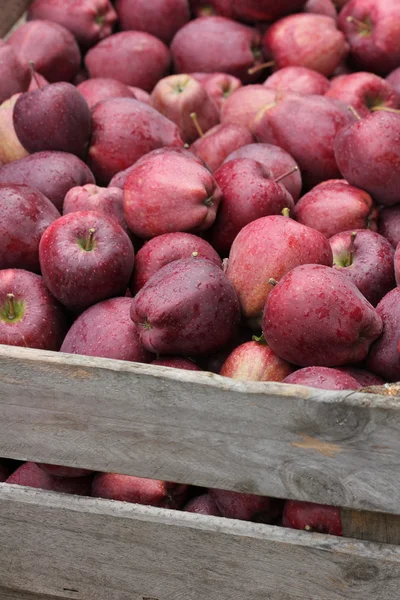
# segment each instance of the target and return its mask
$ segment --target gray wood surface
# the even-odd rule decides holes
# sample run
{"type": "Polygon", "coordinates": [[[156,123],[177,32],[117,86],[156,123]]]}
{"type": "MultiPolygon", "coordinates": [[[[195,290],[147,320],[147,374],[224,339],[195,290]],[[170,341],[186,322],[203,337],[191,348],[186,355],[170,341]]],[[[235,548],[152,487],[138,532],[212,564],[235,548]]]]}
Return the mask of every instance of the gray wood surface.
{"type": "Polygon", "coordinates": [[[10,31],[26,10],[30,3],[30,0],[0,0],[0,38],[6,35],[10,31]]]}
{"type": "Polygon", "coordinates": [[[374,513],[367,511],[359,511],[344,509],[342,511],[342,519],[343,535],[349,537],[361,540],[366,540],[389,544],[394,544],[400,546],[400,516],[382,513],[374,513]]]}
{"type": "Polygon", "coordinates": [[[336,392],[270,383],[244,383],[213,375],[121,362],[2,346],[0,350],[0,456],[117,472],[211,487],[217,487],[286,498],[294,498],[360,509],[400,513],[400,398],[350,392],[336,392]]]}
{"type": "MultiPolygon", "coordinates": [[[[82,600],[210,600],[397,600],[400,583],[400,548],[230,520],[94,499],[66,496],[1,484],[0,489],[0,525],[2,533],[2,551],[0,555],[0,579],[4,588],[43,596],[45,600],[52,598],[82,600]]],[[[37,600],[33,597],[20,595],[9,599],[37,600]]]]}

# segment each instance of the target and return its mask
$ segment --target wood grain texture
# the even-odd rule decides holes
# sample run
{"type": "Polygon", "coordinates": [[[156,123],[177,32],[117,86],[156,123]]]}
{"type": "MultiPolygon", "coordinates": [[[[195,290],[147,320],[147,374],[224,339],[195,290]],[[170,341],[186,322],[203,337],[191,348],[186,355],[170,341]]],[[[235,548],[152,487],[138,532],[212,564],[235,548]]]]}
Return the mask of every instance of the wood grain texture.
{"type": "Polygon", "coordinates": [[[381,513],[374,513],[367,511],[359,511],[342,509],[342,516],[343,535],[349,537],[361,540],[367,540],[382,543],[398,545],[400,548],[400,516],[381,513]]]}
{"type": "Polygon", "coordinates": [[[6,35],[13,27],[17,21],[21,18],[23,14],[26,10],[31,2],[31,0],[0,0],[0,38],[6,35]]]}
{"type": "Polygon", "coordinates": [[[65,496],[2,484],[0,488],[0,525],[2,533],[2,551],[0,555],[0,578],[4,588],[54,598],[72,600],[200,600],[217,598],[221,600],[346,600],[397,600],[400,583],[400,548],[218,518],[88,498],[65,496]]]}
{"type": "Polygon", "coordinates": [[[400,513],[400,479],[397,474],[400,461],[400,403],[398,398],[348,392],[336,392],[270,383],[244,383],[206,373],[198,373],[124,362],[30,350],[3,346],[0,350],[0,456],[117,472],[217,488],[325,503],[351,508],[400,513]]]}

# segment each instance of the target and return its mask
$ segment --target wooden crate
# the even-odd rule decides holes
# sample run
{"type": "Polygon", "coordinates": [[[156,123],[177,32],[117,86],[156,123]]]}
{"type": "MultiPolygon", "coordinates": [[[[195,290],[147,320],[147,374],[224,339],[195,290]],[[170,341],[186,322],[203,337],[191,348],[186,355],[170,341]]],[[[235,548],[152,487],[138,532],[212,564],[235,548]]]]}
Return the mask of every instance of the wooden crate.
{"type": "MultiPolygon", "coordinates": [[[[77,497],[0,484],[0,600],[398,600],[400,584],[400,400],[397,385],[364,391],[333,392],[288,385],[238,382],[207,373],[197,373],[123,362],[0,346],[0,456],[157,478],[203,486],[312,501],[342,506],[344,538],[90,498],[77,497]]],[[[5,35],[25,11],[28,0],[0,0],[0,35],[5,35]]]]}

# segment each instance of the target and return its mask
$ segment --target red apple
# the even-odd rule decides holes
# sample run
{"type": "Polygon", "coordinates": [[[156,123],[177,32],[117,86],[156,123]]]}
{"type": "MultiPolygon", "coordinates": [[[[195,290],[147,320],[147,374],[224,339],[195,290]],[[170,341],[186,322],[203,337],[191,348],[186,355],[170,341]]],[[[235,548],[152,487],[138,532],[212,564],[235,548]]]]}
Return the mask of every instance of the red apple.
{"type": "Polygon", "coordinates": [[[0,46],[0,104],[15,94],[23,92],[27,89],[30,79],[30,73],[29,64],[26,62],[21,62],[13,48],[10,46],[2,43],[0,46]]]}
{"type": "Polygon", "coordinates": [[[71,81],[79,71],[81,60],[81,54],[77,43],[72,33],[62,25],[46,20],[34,20],[21,25],[10,36],[7,43],[12,46],[20,62],[28,67],[30,63],[34,64],[35,70],[45,77],[48,82],[71,81]]]}
{"type": "Polygon", "coordinates": [[[212,172],[216,171],[230,154],[239,148],[251,144],[254,140],[253,136],[246,127],[232,123],[223,123],[211,129],[191,145],[190,149],[194,154],[202,159],[210,170],[212,172]]]}
{"type": "Polygon", "coordinates": [[[280,91],[285,91],[305,95],[323,95],[329,90],[330,84],[329,80],[319,72],[303,66],[289,66],[278,70],[267,78],[264,83],[264,86],[280,91]]]}
{"type": "Polygon", "coordinates": [[[85,496],[91,496],[92,477],[59,477],[44,472],[36,463],[30,462],[26,462],[15,471],[6,481],[6,483],[41,489],[61,493],[71,494],[85,496]]]}
{"type": "Polygon", "coordinates": [[[128,98],[113,98],[98,103],[93,109],[92,116],[93,131],[88,161],[96,177],[97,183],[107,185],[113,176],[134,164],[139,158],[157,148],[164,146],[175,146],[182,147],[183,143],[180,137],[178,127],[150,106],[136,100],[128,98]]]}
{"type": "Polygon", "coordinates": [[[293,199],[279,179],[274,179],[271,171],[263,164],[250,159],[240,158],[226,162],[214,173],[215,179],[222,193],[222,201],[215,221],[209,233],[209,239],[211,243],[221,256],[227,256],[234,240],[241,230],[248,224],[260,218],[270,215],[280,215],[285,208],[292,210],[294,206],[293,199]]]}
{"type": "Polygon", "coordinates": [[[80,44],[87,47],[92,45],[111,34],[117,19],[117,15],[110,1],[108,0],[81,0],[78,2],[75,0],[34,0],[28,10],[28,20],[39,19],[51,21],[64,26],[72,33],[80,44]]]}
{"type": "Polygon", "coordinates": [[[136,86],[150,92],[161,78],[166,75],[170,64],[170,53],[167,47],[157,38],[147,33],[138,31],[124,31],[112,35],[101,41],[88,52],[85,57],[85,65],[91,77],[114,78],[129,86],[136,86]]]}
{"type": "Polygon", "coordinates": [[[177,509],[181,507],[185,500],[188,492],[188,486],[151,479],[119,474],[109,473],[100,473],[93,479],[92,492],[92,496],[103,498],[164,508],[177,509]]]}
{"type": "Polygon", "coordinates": [[[143,102],[147,104],[152,105],[152,102],[150,94],[144,90],[138,87],[132,86],[128,86],[129,90],[133,93],[134,96],[138,101],[143,102]]]}
{"type": "Polygon", "coordinates": [[[123,207],[123,193],[121,189],[114,187],[102,188],[92,184],[87,184],[84,186],[75,187],[68,191],[65,197],[63,207],[63,215],[81,211],[97,211],[102,213],[113,219],[129,234],[129,230],[125,219],[123,207]]]}
{"type": "Polygon", "coordinates": [[[395,249],[400,241],[400,206],[394,206],[392,207],[386,207],[381,209],[379,213],[378,228],[379,233],[385,237],[392,245],[395,249]]]}
{"type": "Polygon", "coordinates": [[[0,344],[33,348],[47,350],[58,351],[66,331],[66,320],[61,307],[48,290],[41,276],[19,269],[2,269],[0,273],[0,344]]]}
{"type": "Polygon", "coordinates": [[[307,0],[307,1],[304,7],[304,12],[308,13],[324,15],[333,18],[336,22],[338,17],[336,8],[335,3],[334,5],[335,0],[307,0]]]}
{"type": "Polygon", "coordinates": [[[399,104],[399,98],[390,83],[372,73],[362,72],[357,72],[348,75],[344,75],[332,82],[329,90],[327,91],[326,96],[331,98],[335,98],[354,108],[360,116],[366,116],[375,109],[383,107],[396,108],[399,104]]]}
{"type": "Polygon", "coordinates": [[[282,382],[294,369],[290,364],[283,360],[264,343],[256,341],[250,341],[236,347],[227,358],[223,364],[219,373],[222,376],[244,381],[271,381],[282,382]]]}
{"type": "Polygon", "coordinates": [[[394,271],[394,250],[390,243],[378,233],[366,230],[355,230],[340,233],[330,238],[329,242],[333,253],[334,268],[350,279],[373,306],[377,305],[380,300],[395,286],[394,271]]]}
{"type": "Polygon", "coordinates": [[[87,469],[83,469],[60,466],[46,463],[35,463],[41,470],[50,475],[57,477],[74,478],[78,477],[82,477],[93,473],[93,471],[87,469]]]}
{"type": "Polygon", "coordinates": [[[400,378],[400,357],[399,338],[400,316],[400,287],[396,287],[385,296],[376,307],[376,311],[381,318],[384,326],[382,335],[372,346],[368,356],[367,365],[369,370],[379,375],[388,381],[398,381],[400,378]]]}
{"type": "Polygon", "coordinates": [[[305,0],[236,0],[232,2],[228,0],[214,0],[217,9],[223,10],[227,7],[231,7],[232,13],[232,17],[236,19],[252,22],[257,22],[274,21],[288,14],[300,11],[305,4],[305,0]]]}
{"type": "Polygon", "coordinates": [[[152,3],[147,0],[117,0],[116,5],[120,26],[122,30],[144,31],[158,38],[168,45],[171,41],[177,31],[183,27],[190,19],[190,13],[188,0],[152,0],[152,3]]]}
{"type": "Polygon", "coordinates": [[[261,316],[266,300],[273,287],[269,282],[270,277],[278,280],[295,267],[302,264],[319,263],[326,265],[332,265],[332,253],[328,240],[319,232],[308,227],[302,225],[287,217],[279,216],[267,216],[252,222],[244,227],[233,242],[230,253],[226,273],[238,294],[241,305],[242,313],[245,318],[258,321],[261,316]]]}
{"type": "Polygon", "coordinates": [[[189,233],[181,232],[175,232],[157,236],[145,243],[143,247],[138,251],[135,261],[135,267],[132,282],[132,291],[135,295],[159,269],[176,260],[193,257],[207,259],[214,263],[218,267],[222,268],[222,262],[220,257],[208,242],[197,236],[189,233]]]}
{"type": "Polygon", "coordinates": [[[295,202],[299,199],[302,187],[302,180],[300,170],[296,162],[291,155],[279,147],[271,144],[257,143],[259,144],[249,144],[238,149],[233,152],[225,159],[224,163],[239,158],[246,158],[254,160],[262,164],[271,170],[275,178],[279,177],[292,170],[292,174],[287,176],[281,180],[282,184],[286,187],[295,202]]]}
{"type": "Polygon", "coordinates": [[[342,32],[337,29],[335,21],[331,17],[315,14],[296,14],[285,17],[273,24],[267,31],[263,39],[263,47],[267,56],[271,56],[278,68],[293,66],[301,66],[310,68],[328,77],[332,75],[336,68],[347,54],[348,50],[348,45],[342,32]]]}
{"type": "Polygon", "coordinates": [[[90,307],[77,318],[67,334],[61,347],[61,352],[129,361],[144,363],[150,362],[152,356],[144,350],[140,343],[138,329],[130,318],[131,298],[119,297],[101,302],[90,307]]]}
{"type": "Polygon", "coordinates": [[[389,82],[389,83],[397,94],[400,99],[400,67],[398,67],[398,68],[394,70],[386,77],[386,81],[389,82]]]}
{"type": "Polygon", "coordinates": [[[364,360],[372,343],[381,335],[383,326],[381,317],[352,282],[332,268],[321,265],[309,264],[294,268],[280,280],[269,295],[263,312],[262,327],[264,336],[270,346],[281,358],[300,366],[326,366],[331,367],[360,362],[364,360]]]}
{"type": "Polygon", "coordinates": [[[342,526],[340,508],[308,502],[304,502],[293,500],[287,500],[285,504],[283,515],[282,524],[285,527],[338,536],[342,536],[342,526]]]}
{"type": "Polygon", "coordinates": [[[258,112],[264,107],[275,103],[276,95],[276,91],[269,89],[262,85],[255,84],[242,87],[236,90],[225,102],[221,110],[221,123],[232,123],[250,128],[258,112]]]}
{"type": "Polygon", "coordinates": [[[88,184],[94,184],[94,177],[90,170],[84,162],[74,155],[63,152],[46,151],[39,152],[8,164],[0,169],[0,183],[6,183],[25,184],[40,191],[55,205],[58,210],[62,210],[64,198],[67,192],[73,187],[88,184]]]}
{"type": "Polygon", "coordinates": [[[338,369],[326,367],[315,367],[311,366],[299,370],[287,376],[282,382],[285,383],[305,386],[322,389],[335,390],[349,390],[361,388],[361,384],[349,374],[338,369]]]}
{"type": "Polygon", "coordinates": [[[24,157],[29,154],[21,144],[14,129],[13,120],[13,115],[14,107],[18,99],[21,94],[16,94],[1,104],[0,105],[0,165],[9,163],[24,157]]]}
{"type": "Polygon", "coordinates": [[[163,357],[165,358],[160,358],[152,361],[151,364],[154,365],[187,370],[196,371],[201,371],[200,367],[197,366],[192,360],[186,359],[179,357],[163,357]]]}
{"type": "Polygon", "coordinates": [[[32,69],[31,70],[31,80],[29,86],[26,91],[34,91],[43,87],[49,84],[49,82],[39,73],[38,73],[32,69]]]}
{"type": "Polygon", "coordinates": [[[125,217],[131,231],[140,238],[147,239],[166,233],[183,231],[200,232],[210,227],[214,221],[221,197],[221,192],[213,177],[209,171],[194,160],[176,152],[164,152],[147,155],[137,162],[126,181],[123,198],[125,217]]]}
{"type": "Polygon", "coordinates": [[[230,96],[238,89],[242,86],[240,79],[231,75],[224,73],[191,73],[191,76],[202,84],[204,88],[217,107],[220,112],[222,107],[230,96]]]}
{"type": "Polygon", "coordinates": [[[210,493],[206,493],[193,499],[186,504],[183,510],[187,512],[206,515],[213,516],[221,516],[221,514],[217,507],[215,502],[210,493]]]}
{"type": "Polygon", "coordinates": [[[122,296],[126,291],[133,267],[134,259],[134,252],[132,244],[127,234],[114,220],[100,213],[92,211],[83,211],[66,215],[58,219],[49,226],[41,238],[39,249],[40,263],[43,278],[48,288],[59,301],[72,311],[81,311],[98,302],[114,296],[122,296]]]}
{"type": "Polygon", "coordinates": [[[340,367],[340,370],[347,373],[357,381],[362,387],[366,387],[379,385],[383,385],[385,382],[385,380],[369,371],[355,367],[340,367]]]}
{"type": "Polygon", "coordinates": [[[107,78],[92,78],[84,81],[77,86],[78,89],[85,99],[90,109],[91,109],[99,102],[110,98],[119,97],[136,98],[134,92],[127,86],[123,83],[115,79],[107,78]]]}
{"type": "Polygon", "coordinates": [[[329,180],[319,184],[301,198],[295,207],[294,217],[298,222],[318,230],[329,238],[341,232],[353,229],[370,229],[376,232],[377,226],[376,221],[378,212],[370,195],[361,189],[350,185],[345,180],[329,180]]]}
{"type": "Polygon", "coordinates": [[[231,518],[241,520],[265,523],[275,523],[278,519],[282,510],[282,502],[274,498],[219,489],[210,489],[209,492],[217,507],[223,517],[231,518]]]}
{"type": "Polygon", "coordinates": [[[131,311],[131,318],[139,326],[141,343],[148,350],[158,354],[179,355],[195,355],[212,353],[227,344],[234,334],[240,319],[240,309],[236,293],[232,285],[220,268],[208,260],[200,258],[175,261],[165,266],[155,273],[133,300],[131,311]]]}

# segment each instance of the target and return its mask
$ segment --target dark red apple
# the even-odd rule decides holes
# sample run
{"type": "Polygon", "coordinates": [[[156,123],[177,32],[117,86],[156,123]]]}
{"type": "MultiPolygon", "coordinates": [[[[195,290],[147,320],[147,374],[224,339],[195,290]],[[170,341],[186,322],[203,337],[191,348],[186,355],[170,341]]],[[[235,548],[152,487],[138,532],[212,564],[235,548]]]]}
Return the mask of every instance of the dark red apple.
{"type": "Polygon", "coordinates": [[[119,474],[109,473],[99,473],[94,477],[92,488],[92,496],[97,497],[158,507],[173,509],[178,509],[183,505],[188,493],[188,486],[151,479],[119,474]]]}
{"type": "Polygon", "coordinates": [[[0,104],[0,166],[23,158],[29,154],[21,144],[14,129],[13,118],[14,107],[18,99],[21,94],[15,94],[12,97],[0,104]]]}
{"type": "Polygon", "coordinates": [[[41,88],[50,83],[43,77],[43,76],[32,69],[31,70],[31,80],[29,86],[26,91],[33,91],[41,88]]]}
{"type": "Polygon", "coordinates": [[[222,107],[230,96],[238,89],[242,86],[240,79],[231,75],[224,73],[220,73],[191,73],[191,76],[201,83],[206,91],[217,107],[220,112],[222,107]]]}
{"type": "Polygon", "coordinates": [[[222,201],[215,222],[210,230],[208,239],[221,256],[227,256],[234,240],[241,230],[248,224],[257,219],[270,215],[280,215],[285,208],[293,210],[294,200],[279,179],[274,179],[271,171],[261,163],[245,158],[238,158],[227,162],[214,173],[215,179],[222,193],[222,201]]]}
{"type": "Polygon", "coordinates": [[[131,231],[140,238],[147,239],[170,232],[201,232],[210,227],[214,221],[221,198],[221,192],[210,172],[191,158],[176,152],[157,153],[148,155],[139,160],[125,182],[123,202],[126,221],[131,231]]]}
{"type": "Polygon", "coordinates": [[[293,500],[287,500],[285,504],[283,515],[282,524],[285,527],[338,536],[342,536],[342,526],[340,508],[312,503],[293,500]]]}
{"type": "Polygon", "coordinates": [[[92,109],[98,102],[116,97],[136,98],[134,92],[127,86],[123,83],[115,79],[107,78],[92,78],[84,81],[77,86],[78,89],[85,99],[90,109],[92,109]]]}
{"type": "Polygon", "coordinates": [[[326,97],[335,98],[354,108],[360,116],[367,116],[371,112],[382,107],[395,108],[399,106],[400,99],[390,84],[384,79],[372,73],[366,72],[356,72],[348,75],[344,75],[332,81],[329,89],[326,94],[326,97]]]}
{"type": "Polygon", "coordinates": [[[42,236],[39,248],[40,265],[44,281],[49,289],[60,302],[74,312],[79,312],[98,302],[114,296],[122,296],[126,291],[133,267],[134,259],[134,252],[132,244],[127,234],[116,222],[105,215],[94,211],[83,211],[66,215],[58,219],[50,225],[42,236]]]}
{"type": "Polygon", "coordinates": [[[254,140],[253,136],[246,127],[232,123],[222,123],[211,129],[190,146],[190,150],[204,161],[208,168],[213,172],[217,170],[222,164],[227,156],[239,148],[251,144],[254,140]]]}
{"type": "Polygon", "coordinates": [[[117,19],[117,15],[110,1],[108,0],[81,0],[77,2],[76,0],[34,0],[28,10],[28,20],[41,19],[51,21],[64,26],[72,33],[80,44],[86,47],[92,45],[111,34],[117,19]]]}
{"type": "Polygon", "coordinates": [[[154,365],[167,367],[187,370],[196,371],[201,371],[200,367],[199,367],[191,360],[179,357],[163,357],[165,358],[160,358],[152,361],[151,364],[154,365]]]}
{"type": "Polygon", "coordinates": [[[72,33],[62,25],[46,20],[34,20],[21,25],[11,34],[7,43],[12,46],[20,62],[28,67],[32,62],[36,71],[45,77],[47,81],[51,83],[65,81],[71,81],[77,74],[80,68],[81,60],[81,54],[77,43],[72,33]]]}
{"type": "Polygon", "coordinates": [[[91,496],[92,477],[60,477],[47,473],[34,462],[26,462],[15,471],[5,482],[9,484],[19,485],[61,493],[71,494],[85,496],[91,496]]]}
{"type": "Polygon", "coordinates": [[[218,267],[222,268],[222,262],[220,257],[208,242],[197,236],[189,233],[181,232],[175,232],[158,236],[146,242],[136,255],[134,272],[132,282],[132,291],[135,295],[159,269],[176,260],[193,257],[207,259],[214,263],[218,267]]]}
{"type": "Polygon", "coordinates": [[[91,77],[114,78],[129,86],[135,86],[150,92],[161,78],[165,76],[169,68],[171,59],[168,47],[156,37],[147,33],[139,31],[124,31],[112,35],[101,41],[88,52],[85,57],[85,65],[91,77]]]}
{"type": "Polygon", "coordinates": [[[330,84],[329,80],[323,75],[317,71],[303,66],[288,66],[278,70],[267,78],[264,83],[264,86],[280,91],[285,91],[305,95],[323,95],[329,90],[330,84]]]}
{"type": "Polygon", "coordinates": [[[382,333],[383,323],[379,314],[351,281],[333,269],[322,265],[309,264],[294,268],[280,280],[269,295],[263,312],[262,325],[263,334],[269,345],[281,358],[300,366],[326,366],[331,367],[360,362],[366,358],[371,345],[382,333]]]}
{"type": "Polygon", "coordinates": [[[47,350],[58,351],[66,332],[67,327],[65,317],[61,307],[48,290],[41,276],[19,269],[2,269],[0,273],[0,344],[27,347],[47,350]]]}
{"type": "Polygon", "coordinates": [[[333,18],[336,22],[338,17],[335,1],[335,0],[307,0],[307,1],[304,7],[304,12],[308,13],[324,15],[333,18]]]}
{"type": "Polygon", "coordinates": [[[82,477],[93,473],[93,471],[87,469],[83,469],[60,466],[46,463],[36,463],[36,465],[46,473],[58,477],[72,478],[78,477],[82,477]]]}
{"type": "Polygon", "coordinates": [[[366,387],[379,385],[383,385],[385,382],[385,380],[369,371],[355,367],[340,367],[339,369],[347,373],[357,381],[362,387],[366,387]]]}
{"type": "Polygon", "coordinates": [[[139,326],[141,343],[148,350],[157,354],[188,355],[208,354],[221,348],[232,338],[240,321],[240,310],[237,295],[232,285],[219,267],[208,260],[200,258],[175,261],[165,266],[155,273],[133,300],[131,311],[131,318],[139,326]]]}
{"type": "Polygon", "coordinates": [[[376,221],[378,212],[370,195],[361,189],[350,185],[344,180],[329,180],[319,184],[301,198],[295,207],[294,217],[298,222],[318,230],[329,238],[341,232],[353,229],[370,229],[376,232],[377,226],[376,221]]]}
{"type": "Polygon", "coordinates": [[[206,515],[213,516],[221,516],[221,514],[217,507],[215,502],[210,493],[206,493],[193,499],[186,504],[183,510],[187,512],[206,515]]]}
{"type": "Polygon", "coordinates": [[[298,370],[286,377],[282,382],[285,383],[305,386],[322,389],[335,390],[348,390],[361,388],[361,384],[353,377],[349,374],[341,370],[327,367],[315,367],[311,366],[298,370]]]}
{"type": "Polygon", "coordinates": [[[26,61],[21,62],[13,48],[11,46],[4,44],[0,44],[0,104],[15,94],[26,91],[28,87],[31,75],[29,65],[26,61]]]}
{"type": "Polygon", "coordinates": [[[145,0],[117,0],[116,5],[120,26],[122,30],[144,31],[153,35],[162,40],[165,44],[169,44],[177,31],[183,27],[190,19],[190,10],[188,0],[152,0],[152,3],[145,0]]]}
{"type": "Polygon", "coordinates": [[[367,365],[369,370],[379,375],[388,381],[400,381],[400,352],[399,341],[400,319],[400,287],[396,287],[385,296],[376,307],[376,311],[383,321],[383,332],[381,336],[372,346],[368,356],[367,365]]]}
{"type": "Polygon", "coordinates": [[[10,184],[0,184],[0,269],[17,268],[40,273],[39,256],[39,242],[44,232],[51,223],[60,217],[60,214],[52,203],[38,190],[24,185],[10,184]]]}
{"type": "Polygon", "coordinates": [[[267,216],[252,222],[244,227],[233,242],[230,253],[226,273],[238,293],[243,316],[247,319],[254,320],[258,325],[267,297],[273,288],[269,281],[270,277],[278,280],[295,267],[302,264],[319,263],[326,265],[332,265],[332,253],[328,240],[319,232],[296,222],[288,217],[278,216],[267,216]]]}
{"type": "Polygon", "coordinates": [[[390,84],[397,94],[400,99],[400,67],[398,67],[398,68],[394,70],[386,77],[386,81],[390,84]]]}
{"type": "Polygon", "coordinates": [[[97,211],[113,219],[129,234],[129,230],[125,219],[123,207],[123,193],[120,188],[114,187],[102,188],[93,184],[87,184],[84,186],[75,187],[68,191],[65,197],[63,207],[63,215],[81,211],[97,211]]]}
{"type": "Polygon", "coordinates": [[[219,373],[222,376],[244,381],[272,381],[281,382],[295,369],[290,364],[283,360],[265,343],[256,341],[250,341],[236,347],[227,358],[223,364],[219,373]]]}
{"type": "Polygon", "coordinates": [[[353,282],[369,302],[374,306],[395,286],[394,271],[394,250],[391,244],[382,236],[378,233],[366,230],[355,230],[339,233],[329,239],[333,254],[334,267],[353,282]]]}
{"type": "Polygon", "coordinates": [[[236,19],[252,22],[257,22],[274,21],[288,14],[300,11],[305,4],[305,0],[236,0],[232,2],[229,0],[213,0],[217,9],[222,14],[227,10],[232,10],[232,17],[236,19]]]}
{"type": "Polygon", "coordinates": [[[227,518],[264,523],[275,523],[278,519],[282,511],[282,502],[274,498],[219,489],[210,489],[209,492],[222,516],[227,518]]]}
{"type": "Polygon", "coordinates": [[[400,241],[400,206],[395,206],[391,207],[386,207],[381,209],[379,213],[378,226],[378,232],[382,235],[391,243],[394,248],[396,248],[400,241]]]}
{"type": "Polygon", "coordinates": [[[68,332],[61,347],[61,352],[129,361],[144,363],[151,362],[152,355],[144,350],[140,343],[138,329],[130,318],[131,298],[119,297],[101,302],[90,307],[77,318],[68,332]]]}
{"type": "Polygon", "coordinates": [[[7,183],[24,184],[41,191],[61,212],[65,196],[71,188],[95,183],[93,174],[84,162],[74,155],[63,152],[45,151],[39,152],[8,164],[0,168],[0,183],[7,183]]]}
{"type": "Polygon", "coordinates": [[[107,185],[113,176],[134,164],[138,159],[155,149],[165,146],[172,146],[183,147],[178,127],[149,105],[130,98],[113,98],[98,103],[93,109],[92,116],[92,140],[88,160],[99,185],[107,185]]]}
{"type": "Polygon", "coordinates": [[[276,91],[259,84],[254,84],[241,87],[228,97],[221,110],[221,123],[232,123],[250,128],[258,112],[264,107],[275,103],[276,95],[276,91]]]}

